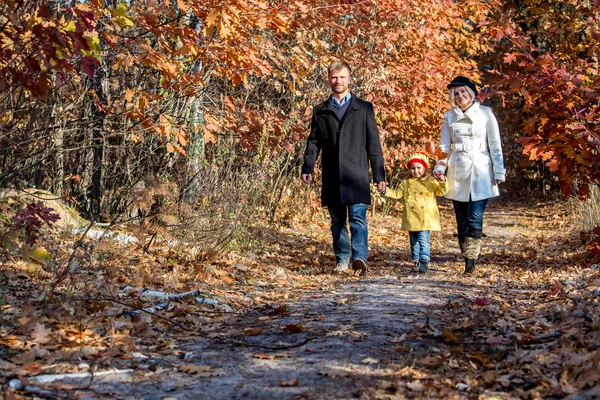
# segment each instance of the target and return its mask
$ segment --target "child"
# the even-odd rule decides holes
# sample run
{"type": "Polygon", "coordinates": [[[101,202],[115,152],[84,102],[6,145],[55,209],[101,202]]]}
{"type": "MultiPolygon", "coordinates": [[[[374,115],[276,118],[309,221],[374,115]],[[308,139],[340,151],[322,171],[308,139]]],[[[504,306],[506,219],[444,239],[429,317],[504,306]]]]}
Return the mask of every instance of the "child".
{"type": "Polygon", "coordinates": [[[429,158],[426,153],[416,152],[409,155],[407,159],[407,167],[410,173],[410,177],[402,182],[397,190],[387,189],[384,193],[386,197],[398,199],[404,198],[405,205],[402,220],[401,229],[409,231],[412,260],[414,264],[413,272],[426,273],[428,269],[430,258],[430,230],[441,231],[439,213],[436,201],[436,196],[444,196],[447,192],[446,177],[442,174],[437,179],[428,174],[429,164],[429,158]]]}

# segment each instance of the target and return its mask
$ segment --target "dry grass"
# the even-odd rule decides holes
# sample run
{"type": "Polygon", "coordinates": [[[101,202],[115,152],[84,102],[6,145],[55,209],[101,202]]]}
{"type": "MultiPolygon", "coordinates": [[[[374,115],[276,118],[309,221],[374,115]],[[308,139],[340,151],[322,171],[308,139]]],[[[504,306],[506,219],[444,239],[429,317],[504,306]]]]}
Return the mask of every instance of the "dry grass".
{"type": "Polygon", "coordinates": [[[581,232],[590,232],[596,227],[600,226],[600,186],[596,185],[590,187],[590,196],[578,206],[578,212],[581,232]]]}

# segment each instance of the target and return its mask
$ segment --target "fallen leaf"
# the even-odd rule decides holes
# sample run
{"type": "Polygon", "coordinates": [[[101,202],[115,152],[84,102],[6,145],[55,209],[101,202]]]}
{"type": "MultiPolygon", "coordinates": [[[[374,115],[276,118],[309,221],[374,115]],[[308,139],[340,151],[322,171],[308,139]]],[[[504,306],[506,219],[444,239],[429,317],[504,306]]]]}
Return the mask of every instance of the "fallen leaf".
{"type": "Polygon", "coordinates": [[[348,371],[340,369],[330,369],[325,371],[319,372],[320,375],[327,376],[334,378],[339,377],[346,377],[350,375],[348,371]]]}
{"type": "Polygon", "coordinates": [[[188,373],[196,375],[200,377],[209,377],[220,376],[225,374],[225,370],[217,368],[217,370],[211,366],[207,365],[199,365],[189,363],[191,364],[185,364],[179,367],[179,371],[188,373]]]}
{"type": "Polygon", "coordinates": [[[260,359],[267,359],[272,360],[278,358],[285,358],[290,357],[290,353],[286,353],[278,352],[273,354],[257,353],[253,357],[260,359]]]}
{"type": "Polygon", "coordinates": [[[452,331],[458,330],[465,329],[473,325],[474,322],[471,320],[467,320],[457,325],[453,325],[450,329],[452,331]]]}
{"type": "Polygon", "coordinates": [[[405,341],[407,335],[405,333],[399,337],[395,337],[391,339],[390,340],[391,343],[400,343],[404,341],[405,341]]]}
{"type": "Polygon", "coordinates": [[[302,324],[298,323],[294,324],[290,324],[284,327],[283,330],[283,331],[287,333],[294,334],[300,333],[304,331],[302,324]]]}
{"type": "Polygon", "coordinates": [[[254,355],[255,358],[262,359],[272,360],[275,359],[275,356],[272,354],[258,353],[254,355]]]}
{"type": "Polygon", "coordinates": [[[355,334],[359,332],[353,332],[346,330],[335,330],[333,331],[327,332],[326,336],[330,337],[333,336],[342,336],[354,334],[355,334]]]}
{"type": "Polygon", "coordinates": [[[485,297],[481,298],[477,297],[475,301],[475,305],[478,306],[486,306],[490,304],[490,299],[489,299],[485,297]]]}
{"type": "Polygon", "coordinates": [[[289,310],[287,306],[285,305],[278,307],[268,312],[269,315],[273,316],[278,315],[285,314],[289,313],[289,310]]]}
{"type": "Polygon", "coordinates": [[[253,336],[262,335],[264,332],[264,330],[260,328],[246,328],[242,333],[246,336],[253,336]]]}
{"type": "Polygon", "coordinates": [[[50,336],[51,330],[47,328],[41,323],[36,323],[30,333],[30,335],[34,342],[40,344],[44,344],[50,342],[52,338],[50,336]]]}
{"type": "Polygon", "coordinates": [[[280,386],[287,387],[295,387],[299,385],[299,383],[298,379],[293,378],[287,381],[280,380],[282,379],[278,377],[278,381],[280,385],[280,386]]]}
{"type": "Polygon", "coordinates": [[[486,339],[486,343],[491,344],[503,344],[507,341],[506,340],[503,336],[497,336],[491,335],[486,339]]]}
{"type": "Polygon", "coordinates": [[[451,331],[447,329],[443,329],[443,337],[448,341],[452,343],[458,343],[458,339],[456,335],[454,335],[451,331]]]}
{"type": "Polygon", "coordinates": [[[379,360],[370,357],[364,358],[366,359],[361,360],[361,363],[368,364],[376,364],[380,362],[379,360]]]}
{"type": "Polygon", "coordinates": [[[431,367],[440,367],[444,360],[439,357],[433,356],[428,356],[424,358],[419,360],[418,362],[423,365],[431,367]]]}
{"type": "Polygon", "coordinates": [[[415,381],[407,383],[407,387],[411,390],[413,391],[420,392],[425,390],[425,386],[418,380],[415,381]]]}
{"type": "Polygon", "coordinates": [[[16,368],[16,365],[4,360],[1,360],[0,358],[0,370],[11,370],[16,368]]]}

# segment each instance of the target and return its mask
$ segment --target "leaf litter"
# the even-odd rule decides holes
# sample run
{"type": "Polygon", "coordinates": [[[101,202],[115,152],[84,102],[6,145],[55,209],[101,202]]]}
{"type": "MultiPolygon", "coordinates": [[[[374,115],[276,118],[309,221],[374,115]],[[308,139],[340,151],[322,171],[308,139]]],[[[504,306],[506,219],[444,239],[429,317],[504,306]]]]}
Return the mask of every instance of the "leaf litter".
{"type": "MultiPolygon", "coordinates": [[[[600,272],[597,264],[584,267],[581,243],[575,229],[566,229],[573,221],[567,204],[491,204],[486,217],[486,239],[476,274],[464,277],[455,239],[451,206],[441,201],[444,231],[432,235],[432,271],[426,275],[411,275],[406,233],[400,231],[398,216],[370,218],[371,248],[368,276],[362,278],[330,275],[333,264],[327,228],[309,223],[268,233],[265,253],[251,255],[225,254],[209,265],[190,269],[185,254],[173,254],[168,245],[157,244],[153,252],[140,255],[139,246],[101,241],[90,261],[80,254],[81,265],[68,281],[48,293],[48,273],[43,265],[14,259],[5,264],[0,353],[0,379],[6,399],[33,395],[67,395],[74,398],[145,398],[154,396],[180,398],[203,392],[207,398],[348,398],[464,397],[483,398],[593,398],[600,393],[600,311],[600,272]],[[35,377],[61,375],[72,380],[33,385],[35,377]],[[23,383],[17,389],[7,384],[15,379],[23,383]],[[111,371],[132,370],[127,374],[107,374],[111,371]]],[[[61,235],[44,245],[57,259],[70,239],[61,235]]]]}

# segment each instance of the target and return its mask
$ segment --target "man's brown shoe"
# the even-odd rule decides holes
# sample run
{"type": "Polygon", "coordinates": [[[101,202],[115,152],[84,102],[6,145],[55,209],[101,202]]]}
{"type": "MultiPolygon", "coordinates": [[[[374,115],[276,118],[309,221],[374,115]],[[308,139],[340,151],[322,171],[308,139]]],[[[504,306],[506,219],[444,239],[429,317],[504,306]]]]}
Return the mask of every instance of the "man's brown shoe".
{"type": "Polygon", "coordinates": [[[365,261],[358,259],[353,261],[352,266],[353,271],[354,269],[354,275],[357,276],[363,276],[366,274],[367,266],[365,261]]]}

